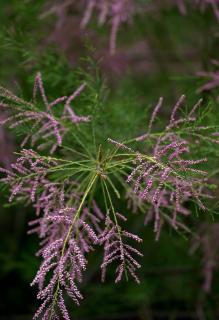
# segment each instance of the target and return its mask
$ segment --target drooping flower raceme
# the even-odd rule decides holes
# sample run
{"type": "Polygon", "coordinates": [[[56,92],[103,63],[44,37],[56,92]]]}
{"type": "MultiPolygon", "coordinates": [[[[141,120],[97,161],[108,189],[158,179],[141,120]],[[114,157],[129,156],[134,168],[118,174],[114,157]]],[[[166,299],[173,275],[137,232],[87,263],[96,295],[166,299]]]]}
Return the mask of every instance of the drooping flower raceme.
{"type": "MultiPolygon", "coordinates": [[[[102,272],[102,281],[104,281],[106,273],[107,266],[111,264],[115,261],[118,261],[118,265],[116,269],[116,277],[115,282],[120,282],[124,273],[127,279],[129,273],[138,284],[140,282],[136,274],[136,270],[142,266],[136,261],[136,258],[133,258],[133,255],[137,256],[142,256],[142,253],[132,246],[126,243],[124,239],[131,239],[138,242],[142,242],[142,239],[135,235],[120,228],[107,216],[105,224],[105,228],[103,232],[100,236],[100,244],[104,243],[104,257],[103,262],[101,266],[102,272]]],[[[118,219],[125,221],[127,220],[124,216],[118,213],[115,213],[118,219]]]]}

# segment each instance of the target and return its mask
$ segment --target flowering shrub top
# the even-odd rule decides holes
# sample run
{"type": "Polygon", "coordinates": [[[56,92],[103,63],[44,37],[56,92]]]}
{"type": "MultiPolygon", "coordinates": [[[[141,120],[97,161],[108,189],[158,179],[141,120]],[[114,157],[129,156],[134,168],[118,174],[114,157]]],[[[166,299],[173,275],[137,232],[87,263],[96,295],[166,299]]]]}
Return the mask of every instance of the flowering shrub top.
{"type": "Polygon", "coordinates": [[[143,255],[138,247],[143,240],[137,235],[126,229],[127,215],[116,208],[114,199],[123,197],[117,184],[125,190],[128,205],[145,214],[145,224],[152,220],[157,241],[164,223],[176,230],[181,229],[185,232],[190,232],[185,219],[191,213],[185,204],[193,200],[201,210],[208,210],[203,201],[212,197],[208,190],[207,171],[202,169],[208,158],[197,159],[192,157],[192,144],[200,145],[204,142],[211,144],[219,144],[218,133],[215,127],[204,126],[199,122],[198,111],[202,104],[202,100],[193,106],[187,114],[182,111],[186,96],[181,96],[172,109],[169,122],[161,132],[153,132],[153,126],[164,99],[160,98],[153,112],[145,133],[129,141],[118,142],[106,137],[106,149],[98,144],[96,153],[90,152],[80,126],[84,123],[92,129],[93,119],[89,116],[77,116],[71,105],[86,87],[82,85],[69,96],[63,96],[50,102],[46,96],[40,72],[36,74],[32,102],[27,102],[1,87],[0,92],[2,98],[1,107],[12,114],[1,122],[13,129],[22,128],[22,133],[25,137],[21,145],[21,149],[16,162],[11,165],[11,170],[0,169],[4,177],[0,180],[11,188],[9,201],[20,201],[31,204],[36,210],[36,219],[30,222],[30,233],[37,233],[40,239],[40,248],[37,253],[42,259],[42,263],[32,283],[39,286],[38,298],[42,302],[33,319],[60,319],[70,319],[64,300],[64,292],[78,305],[83,297],[78,288],[88,264],[88,256],[98,245],[103,247],[103,261],[101,265],[102,280],[105,280],[107,268],[115,266],[115,283],[121,281],[123,277],[127,279],[131,276],[136,282],[140,282],[136,271],[140,268],[139,258],[143,255]],[[78,147],[74,150],[74,141],[68,146],[67,139],[73,132],[78,147]],[[96,194],[101,192],[103,204],[97,202],[96,194]],[[29,145],[30,149],[23,149],[23,145],[29,145]],[[25,126],[30,123],[34,124],[30,128],[25,126]],[[38,92],[41,103],[37,100],[38,92]]]}

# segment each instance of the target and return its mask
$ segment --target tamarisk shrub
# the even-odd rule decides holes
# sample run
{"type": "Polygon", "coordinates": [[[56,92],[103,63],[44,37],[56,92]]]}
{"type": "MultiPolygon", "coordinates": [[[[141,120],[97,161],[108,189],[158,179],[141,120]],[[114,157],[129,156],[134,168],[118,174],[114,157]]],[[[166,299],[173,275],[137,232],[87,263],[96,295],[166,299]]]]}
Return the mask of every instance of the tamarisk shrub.
{"type": "Polygon", "coordinates": [[[29,234],[36,233],[41,241],[37,255],[43,260],[31,285],[37,285],[39,289],[37,297],[41,303],[39,308],[35,314],[33,319],[71,319],[64,301],[67,294],[78,306],[83,297],[80,291],[80,284],[83,280],[83,275],[88,266],[88,256],[100,245],[103,249],[103,260],[100,267],[102,282],[106,277],[107,268],[112,267],[115,271],[115,282],[132,277],[138,284],[140,281],[136,271],[141,267],[139,260],[142,256],[140,249],[142,238],[128,230],[127,223],[128,215],[115,206],[119,199],[127,202],[127,211],[133,208],[133,212],[144,214],[145,224],[151,220],[154,222],[154,229],[157,241],[165,221],[175,230],[180,228],[189,233],[185,218],[191,213],[185,204],[194,201],[201,210],[207,211],[206,200],[212,196],[208,193],[207,172],[201,167],[206,165],[207,160],[204,154],[202,159],[193,158],[193,146],[200,147],[204,142],[210,145],[219,143],[217,136],[216,127],[202,126],[200,116],[195,115],[202,104],[202,99],[186,114],[181,111],[186,97],[182,95],[172,109],[169,121],[162,131],[153,132],[153,126],[164,99],[160,98],[152,113],[146,132],[131,140],[120,142],[108,137],[103,141],[94,129],[93,123],[98,124],[93,116],[77,116],[70,103],[86,88],[84,84],[69,96],[63,96],[50,102],[45,93],[41,73],[36,75],[32,102],[27,102],[4,88],[0,88],[3,108],[12,114],[1,123],[7,125],[13,130],[20,130],[20,134],[24,137],[16,162],[11,165],[11,170],[1,168],[0,172],[4,175],[0,181],[10,188],[9,202],[19,201],[32,205],[35,210],[36,218],[29,222],[29,234]],[[33,122],[32,128],[26,125],[33,122]],[[121,198],[125,190],[125,198],[121,198]],[[24,143],[27,148],[23,149],[24,143]]]}

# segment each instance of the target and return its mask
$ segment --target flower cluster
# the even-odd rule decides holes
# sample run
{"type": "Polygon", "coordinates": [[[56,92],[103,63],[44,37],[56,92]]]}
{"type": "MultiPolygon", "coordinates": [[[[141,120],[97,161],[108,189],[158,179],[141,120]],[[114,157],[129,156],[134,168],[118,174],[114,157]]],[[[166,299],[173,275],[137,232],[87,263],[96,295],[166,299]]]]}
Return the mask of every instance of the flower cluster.
{"type": "Polygon", "coordinates": [[[57,304],[61,312],[64,319],[70,319],[62,294],[64,290],[78,306],[80,301],[83,298],[76,284],[82,282],[83,277],[83,273],[86,269],[87,263],[86,255],[93,249],[93,245],[98,244],[98,238],[95,232],[85,220],[88,216],[84,214],[82,218],[75,221],[74,228],[70,227],[75,218],[75,208],[69,208],[67,207],[61,210],[55,210],[55,213],[47,217],[48,225],[47,235],[43,242],[43,247],[40,251],[43,261],[31,285],[38,284],[39,288],[38,299],[43,300],[42,304],[36,313],[34,318],[38,318],[43,311],[46,320],[49,314],[52,319],[55,318],[57,304]],[[47,274],[51,274],[52,271],[52,275],[47,283],[45,280],[47,274]]]}
{"type": "MultiPolygon", "coordinates": [[[[143,142],[150,140],[154,141],[152,150],[153,156],[148,156],[142,152],[137,152],[125,145],[109,139],[111,143],[114,143],[119,148],[125,149],[135,155],[134,163],[134,167],[127,178],[127,183],[132,183],[133,193],[129,195],[130,200],[136,201],[133,195],[137,195],[140,201],[139,207],[143,201],[149,204],[149,209],[145,219],[145,224],[154,219],[154,230],[156,234],[156,238],[158,241],[162,225],[164,221],[168,222],[173,228],[186,228],[178,216],[187,216],[191,212],[185,207],[185,203],[191,200],[195,200],[198,205],[202,210],[206,209],[201,199],[203,197],[210,197],[204,190],[207,172],[195,167],[204,163],[208,160],[206,158],[200,159],[189,159],[190,147],[191,144],[189,138],[183,138],[183,126],[186,126],[186,132],[190,134],[190,139],[193,134],[196,135],[206,127],[198,126],[194,128],[190,125],[197,120],[195,114],[202,101],[200,99],[187,116],[178,117],[177,113],[185,100],[185,96],[181,96],[173,108],[168,125],[165,128],[163,132],[154,134],[151,132],[153,124],[160,109],[163,103],[163,98],[160,98],[158,103],[155,107],[149,123],[147,133],[136,138],[136,141],[143,142]],[[171,211],[172,217],[168,216],[171,211]]],[[[218,137],[213,134],[207,139],[214,143],[219,143],[218,137]]],[[[197,139],[195,143],[199,143],[197,139]]]]}
{"type": "Polygon", "coordinates": [[[70,319],[65,306],[62,293],[64,290],[77,305],[82,297],[79,291],[76,283],[82,281],[82,271],[85,270],[87,262],[85,255],[93,249],[91,245],[99,243],[97,233],[102,231],[99,226],[99,222],[103,219],[103,215],[94,201],[93,203],[93,213],[88,208],[84,207],[80,218],[76,216],[76,207],[71,207],[70,204],[79,202],[83,195],[76,191],[78,186],[75,182],[66,181],[59,183],[50,181],[48,176],[58,164],[53,160],[46,161],[32,150],[23,150],[20,156],[12,167],[11,171],[0,169],[7,175],[2,180],[8,184],[11,188],[10,202],[16,197],[19,200],[24,200],[28,203],[32,202],[36,210],[37,218],[29,223],[30,229],[29,234],[37,233],[41,241],[41,247],[37,254],[44,259],[31,285],[38,284],[39,288],[38,299],[43,301],[34,318],[35,319],[44,314],[44,319],[48,319],[49,315],[55,320],[56,301],[64,319],[70,319]],[[47,274],[53,272],[49,282],[46,281],[47,274]]]}
{"type": "Polygon", "coordinates": [[[31,124],[30,133],[28,133],[21,144],[23,148],[30,139],[32,147],[38,143],[37,150],[43,150],[46,148],[50,147],[50,153],[53,154],[59,145],[60,147],[65,136],[68,131],[69,123],[76,124],[82,122],[90,122],[90,116],[77,116],[71,106],[71,102],[81,93],[85,86],[85,84],[83,84],[74,92],[69,96],[63,96],[58,98],[51,102],[49,102],[45,92],[42,80],[41,73],[36,74],[33,92],[33,102],[30,103],[22,101],[10,93],[2,89],[4,97],[10,100],[10,103],[4,104],[4,108],[9,108],[13,107],[13,112],[17,112],[14,114],[1,121],[0,125],[8,124],[11,129],[27,124],[31,124]],[[38,93],[40,94],[40,98],[42,99],[45,110],[42,111],[38,108],[36,108],[37,102],[36,98],[38,93]],[[64,107],[58,119],[56,117],[56,107],[61,104],[64,103],[64,107]],[[25,103],[27,107],[27,110],[23,110],[19,103],[25,103]],[[19,104],[14,105],[15,103],[19,104]]]}
{"type": "Polygon", "coordinates": [[[59,315],[66,320],[70,319],[64,300],[63,295],[67,294],[78,306],[83,297],[79,290],[78,286],[83,280],[83,274],[87,267],[87,255],[94,250],[95,245],[103,245],[104,255],[103,263],[101,264],[102,280],[104,280],[107,266],[114,262],[118,263],[115,282],[121,281],[123,273],[128,277],[128,273],[139,283],[136,271],[141,266],[132,255],[143,256],[136,248],[126,243],[128,239],[141,242],[141,238],[121,228],[117,220],[127,221],[125,217],[121,214],[113,212],[113,220],[108,213],[104,215],[94,200],[90,203],[86,201],[86,197],[93,184],[94,180],[89,184],[87,191],[81,193],[79,184],[71,178],[60,181],[51,181],[52,174],[68,164],[60,164],[59,159],[49,158],[41,156],[33,150],[22,150],[15,164],[11,165],[12,170],[0,169],[7,177],[0,179],[10,187],[10,202],[16,200],[32,204],[36,211],[36,219],[29,222],[29,234],[37,233],[40,240],[40,248],[37,253],[43,261],[31,285],[38,285],[39,290],[37,298],[42,302],[33,319],[58,319],[59,315]]]}
{"type": "MultiPolygon", "coordinates": [[[[54,161],[48,161],[47,163],[32,150],[25,150],[25,149],[21,151],[21,156],[17,159],[16,163],[11,164],[12,171],[0,169],[7,174],[6,178],[1,179],[5,182],[10,186],[11,190],[11,194],[8,202],[12,202],[15,196],[22,200],[26,200],[34,202],[36,198],[36,191],[39,186],[47,186],[48,181],[45,177],[48,172],[48,170],[53,164],[54,166],[54,161]]],[[[50,188],[48,191],[52,191],[50,188]]],[[[47,193],[47,189],[45,192],[47,193]]],[[[40,201],[42,200],[40,197],[40,201]]]]}
{"type": "MultiPolygon", "coordinates": [[[[136,235],[121,229],[118,224],[113,221],[107,216],[105,224],[105,228],[103,232],[100,237],[100,244],[104,243],[104,255],[103,262],[101,266],[102,272],[102,281],[106,280],[105,279],[106,271],[107,266],[111,264],[116,261],[118,265],[116,269],[116,277],[115,282],[120,282],[124,273],[127,279],[129,273],[138,284],[140,282],[136,274],[136,270],[142,266],[131,255],[142,256],[142,254],[137,249],[130,245],[125,243],[124,238],[128,238],[138,242],[142,242],[142,239],[136,235]]],[[[127,220],[123,215],[119,213],[114,213],[118,219],[125,221],[127,220]]]]}

